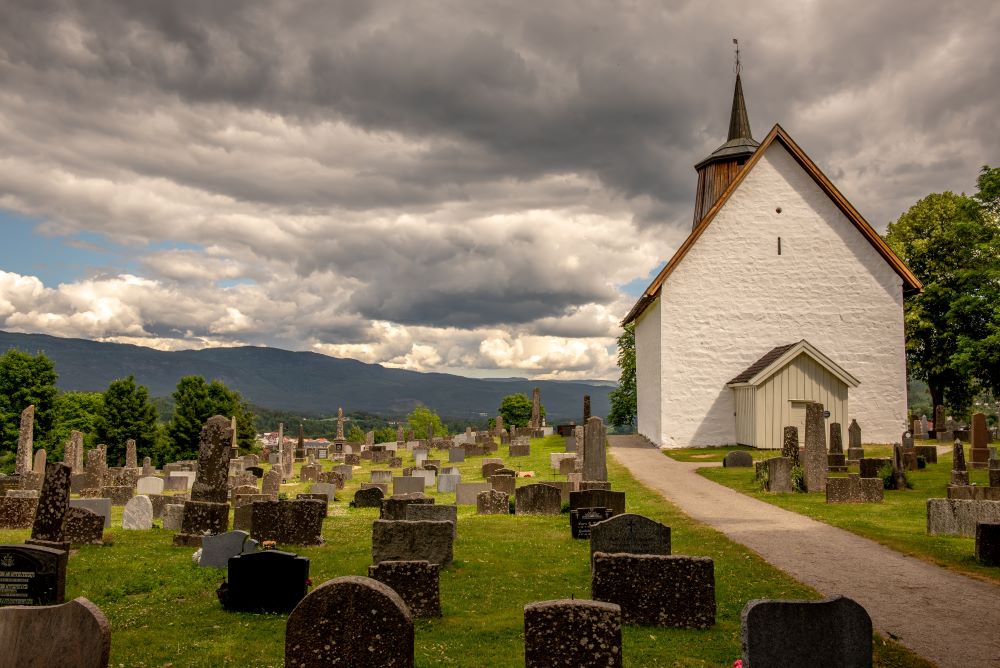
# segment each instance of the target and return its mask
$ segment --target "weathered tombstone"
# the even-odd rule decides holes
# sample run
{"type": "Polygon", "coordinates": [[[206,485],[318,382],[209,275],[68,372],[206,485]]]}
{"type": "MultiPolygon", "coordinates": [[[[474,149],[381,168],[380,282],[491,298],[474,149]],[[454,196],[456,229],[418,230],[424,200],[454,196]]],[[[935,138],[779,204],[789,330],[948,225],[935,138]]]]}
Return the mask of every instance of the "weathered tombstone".
{"type": "Polygon", "coordinates": [[[891,466],[892,462],[891,458],[863,458],[859,460],[859,473],[862,478],[880,478],[878,471],[887,465],[891,466]]]}
{"type": "Polygon", "coordinates": [[[124,508],[122,516],[122,528],[129,530],[148,530],[152,528],[153,511],[152,504],[148,496],[142,495],[138,495],[129,500],[124,508]]]}
{"type": "Polygon", "coordinates": [[[847,471],[846,457],[843,451],[842,432],[840,423],[835,422],[830,424],[830,445],[827,457],[828,469],[831,472],[843,473],[847,471]]]}
{"type": "Polygon", "coordinates": [[[977,560],[985,566],[1000,566],[1000,523],[996,522],[977,522],[975,536],[975,555],[977,560]]]}
{"type": "Polygon", "coordinates": [[[464,448],[450,448],[448,454],[449,458],[448,461],[450,462],[457,463],[464,462],[466,454],[464,448]]]}
{"type": "Polygon", "coordinates": [[[516,477],[505,475],[493,475],[489,479],[492,489],[496,490],[508,495],[514,495],[516,491],[516,477]]]}
{"type": "Polygon", "coordinates": [[[0,647],[4,648],[0,665],[27,668],[54,666],[65,668],[107,668],[110,654],[111,632],[108,620],[100,609],[86,598],[81,597],[59,605],[33,606],[16,606],[0,608],[0,647]]]}
{"type": "Polygon", "coordinates": [[[515,492],[515,514],[536,514],[557,515],[561,513],[561,495],[557,487],[540,483],[536,483],[517,488],[515,492]]]}
{"type": "Polygon", "coordinates": [[[32,470],[35,474],[43,476],[45,475],[46,458],[47,454],[45,448],[41,448],[35,452],[33,462],[32,470]]]}
{"type": "Polygon", "coordinates": [[[606,451],[606,431],[602,420],[597,417],[591,417],[585,425],[583,451],[583,476],[585,480],[607,481],[606,451]]]}
{"type": "Polygon", "coordinates": [[[253,501],[251,513],[251,536],[258,541],[273,541],[283,544],[308,545],[317,545],[323,542],[322,531],[322,521],[326,514],[327,504],[315,499],[297,499],[293,500],[263,501],[253,501]]]}
{"type": "Polygon", "coordinates": [[[38,498],[15,496],[11,496],[16,492],[24,492],[24,490],[9,490],[6,497],[0,497],[0,529],[19,529],[28,528],[32,526],[38,498]]]}
{"type": "Polygon", "coordinates": [[[953,464],[951,474],[951,486],[964,486],[969,484],[969,478],[965,460],[963,443],[956,439],[953,445],[953,464]]]}
{"type": "Polygon", "coordinates": [[[162,478],[154,477],[141,477],[136,484],[136,492],[141,495],[162,494],[164,490],[164,482],[162,478]]]}
{"type": "Polygon", "coordinates": [[[785,426],[783,433],[782,456],[791,459],[793,467],[799,465],[799,443],[798,428],[794,426],[785,426]]]}
{"type": "Polygon", "coordinates": [[[748,602],[741,614],[743,664],[755,668],[783,668],[787,666],[834,666],[846,668],[870,668],[872,664],[872,621],[864,608],[850,598],[838,596],[818,601],[779,600],[753,600],[748,602]]]}
{"type": "Polygon", "coordinates": [[[480,492],[490,490],[492,486],[487,482],[478,482],[474,483],[460,483],[456,490],[456,503],[460,505],[473,505],[477,503],[477,497],[480,492]]]}
{"type": "Polygon", "coordinates": [[[823,405],[816,402],[808,402],[805,404],[806,414],[805,442],[802,466],[804,470],[804,481],[806,492],[825,492],[827,477],[827,450],[823,425],[824,417],[823,405]]]}
{"type": "Polygon", "coordinates": [[[494,490],[487,490],[478,494],[476,503],[477,507],[477,514],[482,515],[509,514],[509,498],[507,494],[494,490]]]}
{"type": "Polygon", "coordinates": [[[766,490],[773,493],[790,493],[794,491],[793,484],[791,477],[792,467],[792,460],[787,457],[776,457],[765,460],[764,465],[766,468],[768,477],[767,480],[766,490]]]}
{"type": "Polygon", "coordinates": [[[984,469],[988,467],[989,453],[988,445],[989,443],[989,434],[985,414],[980,411],[972,415],[972,419],[970,433],[970,462],[973,469],[984,469]]]}
{"type": "Polygon", "coordinates": [[[147,456],[143,458],[142,473],[142,477],[150,477],[154,475],[155,471],[151,463],[151,458],[147,456]]]}
{"type": "Polygon", "coordinates": [[[504,468],[503,463],[493,462],[488,462],[481,465],[481,473],[484,479],[488,480],[497,470],[504,468]]]}
{"type": "Polygon", "coordinates": [[[379,563],[383,561],[406,561],[423,560],[444,566],[451,562],[454,536],[454,526],[452,522],[440,521],[375,520],[373,524],[372,543],[372,563],[379,563]]]}
{"type": "Polygon", "coordinates": [[[581,508],[570,511],[570,527],[572,539],[589,539],[592,527],[598,523],[607,519],[613,516],[613,510],[606,508],[581,508]]]}
{"type": "Polygon", "coordinates": [[[102,544],[105,518],[98,514],[84,508],[69,507],[64,518],[61,540],[71,545],[102,544]]]}
{"type": "Polygon", "coordinates": [[[826,503],[883,503],[883,492],[884,486],[882,480],[875,478],[863,478],[858,474],[850,474],[845,478],[831,478],[827,480],[826,503]]]}
{"type": "Polygon", "coordinates": [[[133,469],[138,468],[136,446],[136,441],[133,439],[127,439],[126,444],[126,468],[133,469]]]}
{"type": "Polygon", "coordinates": [[[723,467],[729,468],[738,467],[753,467],[753,457],[748,451],[730,451],[725,457],[723,461],[723,467]]]}
{"type": "Polygon", "coordinates": [[[183,504],[166,504],[161,515],[162,525],[163,529],[168,530],[179,531],[183,524],[184,507],[183,504]]]}
{"type": "MultiPolygon", "coordinates": [[[[220,592],[220,600],[226,610],[256,613],[287,613],[293,610],[306,595],[308,587],[309,569],[310,562],[308,558],[277,550],[266,550],[235,555],[228,561],[228,581],[220,592]]],[[[293,665],[315,665],[311,664],[288,664],[293,665]]]]}
{"type": "Polygon", "coordinates": [[[441,617],[439,586],[439,565],[424,561],[384,561],[369,566],[368,571],[369,577],[386,585],[399,595],[406,604],[413,616],[417,618],[441,617]]]}
{"type": "Polygon", "coordinates": [[[444,473],[438,476],[437,481],[437,491],[443,493],[452,493],[456,492],[458,485],[461,481],[461,475],[444,473]]]}
{"type": "Polygon", "coordinates": [[[359,489],[355,494],[351,506],[357,508],[381,508],[384,495],[381,489],[377,488],[359,489]]]}
{"type": "Polygon", "coordinates": [[[426,520],[435,521],[449,521],[453,523],[455,530],[455,535],[457,538],[457,528],[458,518],[456,505],[438,504],[407,504],[404,510],[404,519],[412,521],[426,520]]]}
{"type": "Polygon", "coordinates": [[[406,508],[412,504],[435,504],[435,499],[422,493],[418,492],[399,495],[394,495],[382,501],[379,519],[392,520],[402,520],[406,519],[406,508]]]}
{"type": "Polygon", "coordinates": [[[637,514],[620,514],[591,526],[590,536],[590,553],[592,559],[595,552],[637,554],[671,555],[671,531],[669,526],[637,514]]]}
{"type": "Polygon", "coordinates": [[[916,471],[918,465],[916,452],[913,443],[913,434],[909,431],[904,431],[901,437],[900,459],[901,469],[908,471],[916,471]]]}
{"type": "Polygon", "coordinates": [[[31,543],[61,549],[67,549],[63,535],[64,524],[69,505],[71,467],[61,463],[50,463],[45,468],[45,476],[33,522],[31,536],[31,543]]]}
{"type": "Polygon", "coordinates": [[[280,490],[281,475],[277,470],[273,469],[264,474],[262,481],[262,493],[272,496],[276,499],[280,490]]]}
{"type": "Polygon", "coordinates": [[[347,576],[327,581],[310,592],[292,612],[286,624],[285,665],[310,667],[335,665],[354,666],[377,666],[381,668],[411,668],[414,664],[414,639],[413,616],[402,598],[388,586],[370,578],[347,576]]]}
{"type": "Polygon", "coordinates": [[[259,543],[250,537],[246,531],[231,531],[221,534],[207,536],[203,539],[199,563],[200,567],[227,568],[230,558],[241,554],[257,552],[259,548],[259,543]]]}
{"type": "Polygon", "coordinates": [[[555,668],[563,666],[620,668],[622,664],[621,609],[617,604],[587,600],[568,600],[564,599],[529,603],[524,608],[525,668],[555,668]]]}
{"type": "Polygon", "coordinates": [[[33,441],[33,433],[35,406],[30,404],[21,412],[19,435],[15,463],[15,474],[24,474],[32,471],[33,441]]]}
{"type": "Polygon", "coordinates": [[[975,537],[977,523],[1000,523],[1000,501],[986,500],[970,500],[931,498],[926,500],[927,514],[927,533],[933,535],[956,535],[970,537],[975,537]]]}
{"type": "Polygon", "coordinates": [[[693,629],[708,628],[715,624],[716,605],[713,562],[711,558],[682,556],[615,554],[595,552],[593,556],[592,597],[596,600],[619,604],[622,608],[623,623],[693,629]]]}
{"type": "Polygon", "coordinates": [[[533,431],[540,431],[542,426],[540,410],[540,388],[534,387],[532,394],[532,411],[529,423],[529,428],[533,431]]]}
{"type": "Polygon", "coordinates": [[[196,479],[191,489],[191,500],[186,501],[181,532],[174,536],[174,544],[180,546],[201,546],[202,535],[224,533],[228,528],[228,464],[232,432],[229,419],[217,414],[209,419],[201,431],[196,479]]]}
{"type": "Polygon", "coordinates": [[[112,509],[110,499],[102,498],[90,498],[86,499],[71,499],[69,503],[71,508],[83,508],[100,515],[104,518],[104,528],[110,528],[111,524],[111,515],[112,509]]]}
{"type": "Polygon", "coordinates": [[[0,583],[4,583],[0,590],[0,606],[34,606],[58,604],[64,602],[65,580],[68,551],[37,545],[0,545],[0,583]]]}
{"type": "Polygon", "coordinates": [[[615,515],[620,514],[625,512],[625,493],[621,492],[601,489],[589,489],[585,490],[573,491],[569,495],[570,510],[582,508],[595,507],[604,507],[612,510],[615,515]]]}
{"type": "Polygon", "coordinates": [[[946,419],[945,408],[941,405],[934,406],[934,428],[936,432],[946,430],[946,419]]]}
{"type": "Polygon", "coordinates": [[[420,492],[422,493],[426,485],[424,477],[415,476],[404,476],[400,477],[393,477],[392,482],[392,487],[393,495],[420,492]]]}
{"type": "Polygon", "coordinates": [[[518,457],[525,457],[530,456],[531,452],[530,447],[530,442],[527,438],[519,437],[514,439],[510,445],[509,454],[511,458],[518,457]]]}
{"type": "Polygon", "coordinates": [[[865,457],[861,441],[861,430],[856,420],[852,418],[852,421],[848,428],[848,446],[847,460],[853,462],[858,461],[865,457]]]}

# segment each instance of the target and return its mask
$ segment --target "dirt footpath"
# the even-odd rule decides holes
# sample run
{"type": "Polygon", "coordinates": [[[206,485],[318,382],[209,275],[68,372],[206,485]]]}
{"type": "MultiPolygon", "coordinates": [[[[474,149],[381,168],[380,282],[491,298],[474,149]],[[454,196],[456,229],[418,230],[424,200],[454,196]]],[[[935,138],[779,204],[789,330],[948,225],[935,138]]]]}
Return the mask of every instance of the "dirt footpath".
{"type": "Polygon", "coordinates": [[[706,464],[675,462],[636,436],[610,436],[611,455],[630,470],[633,476],[678,506],[687,515],[718,530],[761,555],[768,562],[825,595],[842,594],[859,602],[870,614],[877,632],[897,638],[902,644],[943,668],[1000,667],[1000,588],[903,555],[867,539],[735,492],[694,473],[706,464]]]}

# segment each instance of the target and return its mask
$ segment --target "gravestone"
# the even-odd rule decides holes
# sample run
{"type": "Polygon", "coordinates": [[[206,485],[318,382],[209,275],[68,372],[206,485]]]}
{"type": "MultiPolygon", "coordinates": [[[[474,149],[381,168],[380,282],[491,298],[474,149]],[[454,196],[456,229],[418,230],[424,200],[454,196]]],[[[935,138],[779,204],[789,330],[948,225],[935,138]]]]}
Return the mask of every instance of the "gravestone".
{"type": "Polygon", "coordinates": [[[162,494],[164,490],[164,482],[162,478],[154,477],[141,477],[136,484],[136,492],[141,495],[162,494]]]}
{"type": "Polygon", "coordinates": [[[968,500],[931,498],[926,501],[927,513],[927,533],[933,535],[956,535],[970,537],[975,537],[977,523],[995,523],[1000,522],[1000,501],[984,500],[968,500]]]}
{"type": "Polygon", "coordinates": [[[372,538],[372,561],[377,564],[383,561],[415,561],[424,560],[444,567],[451,562],[454,536],[454,523],[445,521],[374,520],[372,538]]]}
{"type": "Polygon", "coordinates": [[[519,441],[516,440],[510,444],[509,454],[511,458],[518,457],[526,457],[531,455],[530,447],[530,442],[526,439],[519,441]]]}
{"type": "Polygon", "coordinates": [[[451,448],[448,452],[449,462],[456,463],[464,462],[466,454],[464,448],[451,448]]]}
{"type": "Polygon", "coordinates": [[[608,519],[613,516],[613,511],[607,508],[582,508],[570,511],[570,522],[571,536],[575,539],[589,539],[592,527],[598,523],[608,519]]]}
{"type": "Polygon", "coordinates": [[[621,668],[622,664],[622,615],[620,605],[598,601],[563,599],[531,603],[524,606],[525,668],[555,668],[564,666],[577,668],[596,667],[621,668]]]}
{"type": "Polygon", "coordinates": [[[394,495],[383,500],[380,513],[380,519],[393,520],[402,520],[406,519],[406,509],[408,505],[415,504],[434,504],[435,500],[431,497],[426,495],[421,492],[398,495],[394,495]]]}
{"type": "Polygon", "coordinates": [[[795,666],[836,666],[840,668],[870,668],[872,664],[872,621],[866,610],[852,599],[838,596],[816,601],[780,600],[750,600],[741,613],[743,661],[748,667],[759,668],[795,666]]]}
{"type": "Polygon", "coordinates": [[[710,628],[715,622],[716,606],[713,560],[707,557],[613,554],[594,552],[591,590],[593,599],[621,605],[623,623],[692,629],[710,628]]]}
{"type": "Polygon", "coordinates": [[[110,499],[100,498],[89,498],[87,499],[72,499],[68,502],[71,508],[83,508],[102,516],[104,521],[104,528],[110,528],[111,524],[111,504],[110,499]]]}
{"type": "Polygon", "coordinates": [[[15,474],[24,475],[32,470],[33,442],[33,433],[35,406],[30,404],[22,412],[20,418],[20,425],[15,464],[15,474]]]}
{"type": "Polygon", "coordinates": [[[546,484],[536,483],[517,488],[515,492],[515,514],[532,514],[557,515],[561,513],[561,495],[558,488],[546,484]]]}
{"type": "Polygon", "coordinates": [[[804,484],[807,492],[825,492],[827,477],[827,450],[823,425],[824,415],[823,405],[816,402],[808,402],[805,404],[806,412],[805,443],[802,465],[804,470],[804,484]]]}
{"type": "Polygon", "coordinates": [[[455,493],[457,489],[458,485],[461,481],[461,475],[444,473],[438,476],[437,483],[437,491],[441,493],[455,493]]]}
{"type": "Polygon", "coordinates": [[[794,491],[791,475],[792,465],[792,460],[787,457],[776,457],[765,460],[761,464],[767,473],[767,479],[765,487],[766,491],[774,493],[790,493],[794,491]]]}
{"type": "Polygon", "coordinates": [[[620,514],[625,512],[625,493],[621,492],[601,489],[589,489],[585,490],[575,491],[570,492],[569,496],[570,510],[589,507],[604,507],[612,510],[615,515],[620,514]]]}
{"type": "Polygon", "coordinates": [[[850,474],[845,478],[831,478],[827,480],[826,503],[883,503],[883,492],[884,486],[882,480],[875,478],[863,478],[856,474],[850,474]]]}
{"type": "Polygon", "coordinates": [[[285,665],[291,667],[330,666],[334,665],[388,668],[411,668],[414,664],[414,638],[413,615],[401,597],[388,586],[370,578],[347,576],[327,581],[316,588],[305,597],[287,619],[285,639],[285,665]]]}
{"type": "Polygon", "coordinates": [[[509,514],[509,498],[507,494],[493,490],[489,490],[478,493],[476,502],[478,515],[504,515],[509,514]]]}
{"type": "Polygon", "coordinates": [[[591,402],[590,395],[584,395],[583,400],[583,409],[582,422],[585,423],[591,416],[591,402]]]}
{"type": "Polygon", "coordinates": [[[927,464],[938,464],[937,451],[937,447],[932,445],[916,445],[914,448],[914,454],[918,460],[922,456],[927,464]]]}
{"type": "Polygon", "coordinates": [[[830,445],[827,457],[828,468],[829,472],[843,473],[847,471],[846,458],[843,452],[842,433],[840,423],[835,422],[830,424],[830,445]]]}
{"type": "Polygon", "coordinates": [[[501,462],[487,462],[482,464],[481,469],[482,477],[487,480],[498,470],[504,468],[504,464],[501,462]]]}
{"type": "Polygon", "coordinates": [[[52,463],[45,466],[45,475],[32,525],[31,540],[35,543],[58,549],[67,549],[63,536],[64,522],[69,506],[71,467],[61,463],[52,463]]]}
{"type": "Polygon", "coordinates": [[[559,463],[559,471],[560,475],[570,475],[576,473],[578,467],[576,457],[574,456],[561,459],[559,463]]]}
{"type": "Polygon", "coordinates": [[[124,509],[122,515],[122,528],[128,530],[148,530],[152,528],[153,510],[151,501],[146,495],[138,495],[129,500],[124,509]]]}
{"type": "Polygon", "coordinates": [[[147,456],[143,458],[142,473],[142,477],[150,477],[154,475],[155,471],[151,463],[151,458],[147,456]]]}
{"type": "Polygon", "coordinates": [[[42,668],[50,666],[64,668],[107,668],[110,654],[111,632],[109,622],[101,610],[86,598],[79,597],[60,605],[0,608],[0,647],[4,648],[0,665],[7,667],[42,668]]]}
{"type": "Polygon", "coordinates": [[[230,448],[233,435],[229,419],[217,414],[209,419],[201,430],[196,479],[191,488],[191,500],[186,501],[181,532],[175,535],[173,541],[176,546],[201,546],[202,535],[224,533],[228,528],[229,517],[228,492],[228,467],[230,448]]]}
{"type": "Polygon", "coordinates": [[[956,439],[953,445],[953,464],[951,474],[951,480],[950,484],[953,486],[964,486],[969,484],[969,478],[965,460],[963,443],[956,439]]]}
{"type": "Polygon", "coordinates": [[[45,475],[46,458],[47,454],[45,448],[41,448],[35,452],[33,462],[32,470],[35,474],[43,476],[45,475]]]}
{"type": "Polygon", "coordinates": [[[591,560],[596,552],[636,554],[671,555],[671,530],[668,526],[640,515],[627,513],[617,515],[591,527],[590,540],[590,548],[591,560]]]}
{"type": "Polygon", "coordinates": [[[138,467],[136,448],[136,441],[133,439],[127,439],[126,444],[126,468],[131,469],[137,469],[138,467]]]}
{"type": "Polygon", "coordinates": [[[0,606],[30,606],[49,605],[63,603],[64,599],[66,569],[68,558],[68,551],[37,545],[0,545],[0,606]]]}
{"type": "Polygon", "coordinates": [[[975,555],[977,560],[985,566],[1000,566],[1000,523],[994,522],[978,522],[976,526],[975,539],[975,555]]]}
{"type": "Polygon", "coordinates": [[[782,456],[791,460],[793,466],[799,465],[799,445],[798,428],[794,426],[785,426],[783,434],[782,456]]]}
{"type": "Polygon", "coordinates": [[[294,499],[296,500],[256,501],[252,503],[251,516],[251,536],[260,542],[271,541],[282,544],[307,545],[317,545],[323,542],[322,531],[322,522],[327,510],[327,504],[315,499],[294,499]]]}
{"type": "Polygon", "coordinates": [[[439,585],[439,565],[424,561],[385,561],[368,566],[368,576],[386,585],[400,596],[415,618],[432,618],[441,616],[439,585]]]}
{"type": "Polygon", "coordinates": [[[277,550],[265,550],[232,556],[228,563],[228,582],[223,585],[219,594],[223,607],[228,610],[255,613],[290,613],[307,594],[310,562],[308,558],[277,550]]]}
{"type": "MultiPolygon", "coordinates": [[[[161,516],[162,528],[166,530],[179,531],[183,524],[184,504],[168,504],[164,506],[161,516]]],[[[238,523],[234,520],[234,526],[238,523]]]]}
{"type": "Polygon", "coordinates": [[[221,534],[207,536],[203,539],[199,563],[200,567],[227,568],[230,558],[242,554],[257,552],[259,548],[259,543],[251,538],[246,531],[231,531],[221,534]]]}
{"type": "MultiPolygon", "coordinates": [[[[0,497],[0,529],[19,529],[30,528],[33,523],[35,511],[37,504],[37,498],[13,496],[0,497]]],[[[24,490],[8,490],[9,495],[15,492],[24,492],[24,490]]]]}
{"type": "Polygon", "coordinates": [[[852,421],[848,428],[848,445],[847,460],[851,462],[856,462],[865,457],[861,439],[861,430],[856,420],[852,418],[852,421]]]}
{"type": "Polygon", "coordinates": [[[273,497],[276,499],[280,490],[281,475],[277,470],[273,469],[264,474],[262,481],[262,493],[273,497]]]}
{"type": "Polygon", "coordinates": [[[492,489],[496,490],[508,495],[514,495],[516,490],[516,478],[508,475],[492,475],[489,480],[492,489]]]}
{"type": "Polygon", "coordinates": [[[542,424],[540,410],[541,406],[540,401],[540,388],[534,387],[532,394],[532,411],[529,423],[529,428],[533,431],[539,431],[542,424]]]}
{"type": "Polygon", "coordinates": [[[752,467],[754,462],[751,454],[746,451],[730,451],[725,457],[723,461],[723,467],[729,468],[738,467],[752,467]]]}
{"type": "Polygon", "coordinates": [[[477,482],[475,483],[460,483],[456,490],[456,503],[460,505],[473,505],[477,503],[478,493],[490,490],[492,486],[487,482],[477,482]]]}
{"type": "Polygon", "coordinates": [[[61,540],[71,545],[102,544],[105,518],[98,514],[84,508],[68,507],[63,524],[61,540]]]}
{"type": "Polygon", "coordinates": [[[409,504],[405,507],[403,519],[413,521],[423,520],[438,521],[449,521],[453,523],[455,530],[455,535],[457,538],[457,526],[458,518],[456,505],[436,504],[409,504]]]}
{"type": "Polygon", "coordinates": [[[426,485],[424,477],[415,476],[404,476],[400,477],[393,477],[392,482],[392,487],[393,495],[420,492],[422,493],[426,485]]]}
{"type": "Polygon", "coordinates": [[[989,452],[988,448],[989,440],[989,433],[985,414],[981,412],[977,412],[972,415],[972,419],[970,433],[970,462],[973,469],[983,469],[988,468],[989,452]]]}
{"type": "Polygon", "coordinates": [[[592,417],[585,423],[583,450],[583,476],[584,480],[607,481],[606,448],[606,430],[602,420],[597,417],[592,417]]]}
{"type": "Polygon", "coordinates": [[[859,460],[859,473],[861,478],[876,478],[881,479],[878,472],[882,468],[887,465],[891,466],[892,460],[888,458],[863,458],[859,460]]]}
{"type": "Polygon", "coordinates": [[[359,489],[355,494],[351,506],[357,508],[381,508],[384,495],[381,489],[377,488],[359,489]]]}

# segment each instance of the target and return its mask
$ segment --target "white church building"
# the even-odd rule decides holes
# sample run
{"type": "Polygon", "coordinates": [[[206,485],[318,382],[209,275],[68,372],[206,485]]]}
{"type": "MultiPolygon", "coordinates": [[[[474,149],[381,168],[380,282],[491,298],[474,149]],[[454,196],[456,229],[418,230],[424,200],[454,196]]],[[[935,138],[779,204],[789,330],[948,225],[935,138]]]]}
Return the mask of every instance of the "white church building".
{"type": "Polygon", "coordinates": [[[758,143],[752,138],[739,75],[737,75],[728,141],[697,165],[698,183],[692,231],[622,322],[635,324],[638,432],[663,447],[736,444],[780,449],[784,425],[798,425],[803,435],[805,401],[820,401],[830,413],[828,423],[840,422],[845,433],[852,419],[858,420],[864,442],[895,443],[907,426],[907,389],[904,344],[903,297],[922,289],[918,279],[794,141],[778,124],[758,143]]]}

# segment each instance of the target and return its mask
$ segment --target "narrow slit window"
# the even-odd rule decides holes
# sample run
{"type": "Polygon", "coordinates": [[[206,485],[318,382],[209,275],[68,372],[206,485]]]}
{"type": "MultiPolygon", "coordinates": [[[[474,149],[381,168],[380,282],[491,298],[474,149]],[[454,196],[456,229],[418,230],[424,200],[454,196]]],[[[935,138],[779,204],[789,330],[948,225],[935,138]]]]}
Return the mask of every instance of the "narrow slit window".
{"type": "Polygon", "coordinates": [[[781,239],[779,236],[777,239],[777,254],[780,256],[782,254],[782,250],[781,239]]]}

